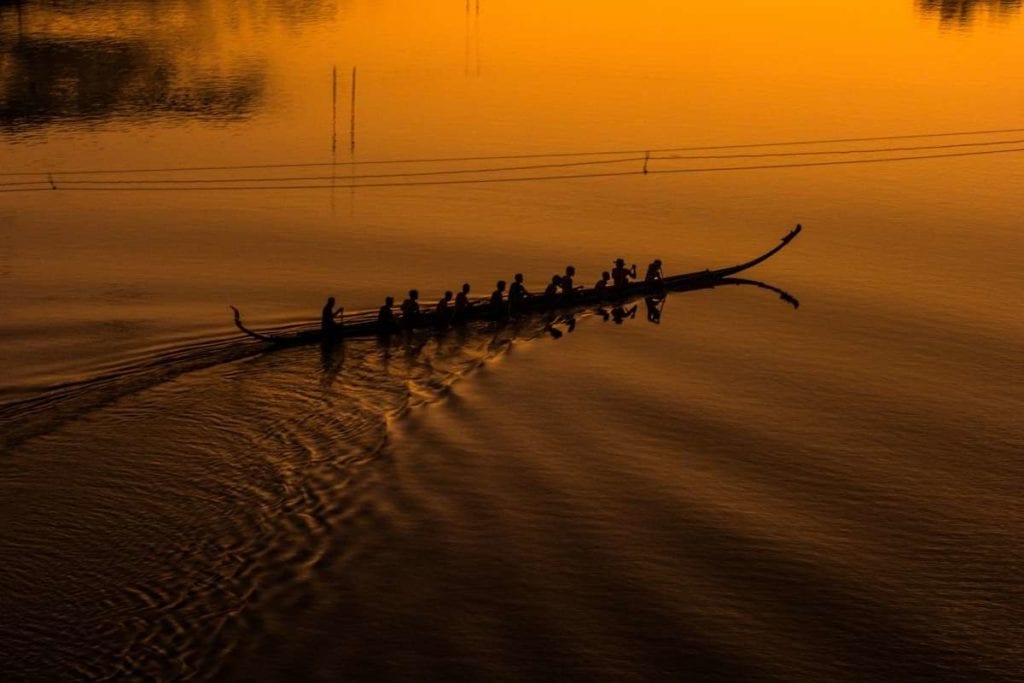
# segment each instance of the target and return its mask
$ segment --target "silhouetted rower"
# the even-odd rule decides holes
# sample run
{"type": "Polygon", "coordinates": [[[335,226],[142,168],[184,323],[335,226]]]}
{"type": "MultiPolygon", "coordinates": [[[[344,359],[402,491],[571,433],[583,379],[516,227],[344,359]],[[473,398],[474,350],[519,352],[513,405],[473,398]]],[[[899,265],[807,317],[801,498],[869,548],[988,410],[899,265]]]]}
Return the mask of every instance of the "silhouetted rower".
{"type": "Polygon", "coordinates": [[[420,308],[418,301],[419,295],[418,290],[413,289],[409,291],[409,297],[401,304],[402,320],[402,325],[407,329],[412,329],[417,323],[419,318],[420,308]]]}
{"type": "Polygon", "coordinates": [[[436,326],[442,328],[447,327],[450,321],[450,309],[449,304],[452,300],[454,294],[450,291],[446,291],[443,296],[436,305],[434,311],[434,322],[436,326]]]}
{"type": "Polygon", "coordinates": [[[594,289],[600,294],[604,294],[607,290],[611,277],[609,271],[603,271],[602,274],[601,279],[595,284],[594,289]]]}
{"type": "Polygon", "coordinates": [[[561,279],[560,285],[563,297],[567,299],[572,298],[574,294],[574,278],[576,270],[571,264],[565,268],[565,274],[561,279]]]}
{"type": "Polygon", "coordinates": [[[655,259],[648,267],[645,277],[645,282],[649,284],[653,284],[662,282],[664,278],[662,270],[662,263],[660,259],[655,259]]]}
{"type": "MultiPolygon", "coordinates": [[[[321,329],[325,339],[332,339],[336,332],[336,327],[335,320],[341,317],[344,311],[344,307],[340,307],[336,310],[334,309],[335,297],[329,297],[322,310],[321,323],[321,329]]],[[[340,320],[337,326],[340,327],[340,320]]]]}
{"type": "Polygon", "coordinates": [[[624,259],[620,258],[615,260],[615,266],[611,272],[612,279],[616,288],[621,289],[625,287],[628,283],[630,278],[636,278],[636,267],[635,263],[630,269],[625,268],[625,263],[624,259]]]}
{"type": "Polygon", "coordinates": [[[456,296],[454,306],[454,320],[459,321],[463,320],[471,305],[468,296],[470,289],[470,283],[464,283],[460,291],[456,296]]]}
{"type": "Polygon", "coordinates": [[[496,288],[492,294],[490,300],[490,311],[493,316],[498,317],[502,316],[505,311],[504,296],[504,292],[506,288],[506,283],[503,279],[496,283],[496,288]]]}
{"type": "Polygon", "coordinates": [[[551,282],[546,288],[544,294],[545,300],[549,303],[553,303],[557,297],[561,284],[563,278],[559,275],[553,275],[551,282]]]}
{"type": "Polygon", "coordinates": [[[508,298],[509,308],[514,311],[517,309],[518,305],[525,301],[530,296],[525,287],[523,273],[518,273],[514,275],[514,280],[509,289],[508,298]]]}
{"type": "Polygon", "coordinates": [[[394,297],[388,296],[385,300],[385,304],[380,307],[377,320],[378,326],[378,332],[381,334],[389,334],[397,330],[398,326],[393,313],[394,297]]]}

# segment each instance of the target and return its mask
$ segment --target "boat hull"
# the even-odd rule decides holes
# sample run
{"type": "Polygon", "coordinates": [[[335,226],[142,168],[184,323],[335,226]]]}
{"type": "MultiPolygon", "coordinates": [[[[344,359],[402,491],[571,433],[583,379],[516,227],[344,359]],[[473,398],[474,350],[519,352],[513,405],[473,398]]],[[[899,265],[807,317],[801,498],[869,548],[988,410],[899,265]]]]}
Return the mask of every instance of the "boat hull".
{"type": "MultiPolygon", "coordinates": [[[[583,307],[604,304],[612,305],[647,296],[659,297],[668,293],[706,289],[728,284],[756,284],[751,281],[732,278],[737,274],[760,264],[788,245],[803,229],[798,225],[772,249],[751,261],[725,268],[699,271],[667,277],[657,282],[636,281],[620,288],[588,289],[578,290],[570,297],[560,296],[554,299],[537,295],[518,303],[510,310],[506,307],[501,311],[494,311],[488,301],[477,301],[463,314],[458,323],[503,319],[512,316],[545,312],[556,315],[583,307]]],[[[276,348],[322,343],[332,343],[349,338],[381,336],[399,331],[380,327],[373,312],[363,312],[347,318],[329,336],[319,328],[299,329],[292,331],[259,332],[249,329],[242,323],[239,310],[231,306],[235,313],[235,324],[245,334],[276,348]]],[[[443,329],[453,324],[451,319],[438,320],[431,311],[421,315],[410,329],[443,329]]]]}

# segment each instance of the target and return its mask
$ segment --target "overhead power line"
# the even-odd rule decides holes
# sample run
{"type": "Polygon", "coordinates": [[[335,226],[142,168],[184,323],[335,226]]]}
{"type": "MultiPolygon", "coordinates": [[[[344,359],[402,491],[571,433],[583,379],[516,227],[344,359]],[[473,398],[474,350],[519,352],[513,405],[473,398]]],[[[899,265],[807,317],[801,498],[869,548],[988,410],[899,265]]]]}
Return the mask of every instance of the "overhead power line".
{"type": "Polygon", "coordinates": [[[747,153],[720,155],[675,155],[655,157],[651,159],[674,160],[715,160],[745,158],[756,158],[802,156],[821,156],[897,152],[921,150],[946,149],[972,147],[994,146],[1024,143],[1024,139],[1004,140],[917,146],[823,150],[788,152],[747,153]]]}
{"type": "MultiPolygon", "coordinates": [[[[886,154],[897,152],[1000,146],[1024,143],[1024,138],[1004,140],[895,147],[883,147],[782,152],[767,152],[714,155],[703,155],[633,156],[608,159],[541,164],[428,170],[385,173],[350,174],[340,177],[335,174],[329,175],[268,176],[254,177],[250,176],[215,178],[207,177],[122,179],[110,180],[84,179],[60,179],[61,186],[90,185],[173,185],[306,182],[313,181],[342,180],[349,184],[357,180],[368,180],[493,173],[506,173],[535,170],[621,164],[642,161],[676,161],[683,160],[706,161],[733,159],[779,158],[809,156],[841,156],[857,154],[886,154]]],[[[31,181],[25,180],[0,182],[0,187],[24,187],[46,183],[52,186],[51,177],[48,173],[46,180],[31,181]]]]}
{"type": "Polygon", "coordinates": [[[782,141],[717,145],[688,146],[619,150],[531,153],[527,154],[395,159],[303,162],[226,165],[151,167],[99,169],[73,169],[58,171],[30,171],[0,172],[0,177],[30,176],[51,173],[56,176],[114,174],[180,172],[299,168],[360,166],[367,165],[428,163],[581,157],[647,154],[659,154],[679,152],[713,151],[793,146],[802,146],[896,140],[993,135],[1024,132],[1024,127],[1013,128],[874,136],[782,141]]]}
{"type": "MultiPolygon", "coordinates": [[[[645,160],[644,156],[629,157],[605,160],[498,167],[461,169],[449,169],[428,171],[374,174],[348,175],[341,176],[333,175],[232,178],[187,178],[127,180],[62,180],[62,185],[93,184],[97,183],[112,184],[161,184],[269,182],[320,180],[340,180],[349,181],[361,179],[375,179],[485,173],[549,169],[618,164],[645,160]]],[[[0,186],[8,185],[0,181],[0,186]]]]}
{"type": "MultiPolygon", "coordinates": [[[[717,172],[756,171],[768,170],[885,163],[1015,153],[1024,152],[1024,147],[1014,148],[893,157],[804,162],[777,164],[679,168],[670,169],[638,170],[596,173],[486,178],[472,178],[402,182],[385,182],[330,184],[227,186],[202,185],[198,186],[144,186],[118,185],[96,181],[96,186],[77,185],[68,187],[62,191],[221,191],[235,190],[252,191],[407,187],[482,184],[578,179],[591,179],[642,175],[677,174],[693,174],[717,172]]],[[[0,189],[2,193],[11,192],[56,191],[49,187],[0,189]]]]}

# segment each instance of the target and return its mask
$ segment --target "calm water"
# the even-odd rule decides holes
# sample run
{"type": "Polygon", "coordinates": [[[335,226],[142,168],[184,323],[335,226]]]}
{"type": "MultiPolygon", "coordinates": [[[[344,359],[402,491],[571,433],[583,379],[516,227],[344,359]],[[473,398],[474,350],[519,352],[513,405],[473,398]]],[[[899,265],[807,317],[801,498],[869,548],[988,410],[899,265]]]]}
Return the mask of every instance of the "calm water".
{"type": "Polygon", "coordinates": [[[397,679],[1024,680],[1024,393],[1023,238],[1024,26],[1020,2],[912,2],[548,3],[534,1],[242,2],[211,0],[94,3],[0,2],[0,560],[0,658],[6,678],[397,679]],[[656,326],[640,311],[620,325],[584,311],[574,331],[554,340],[539,319],[380,344],[372,340],[264,354],[234,334],[227,304],[237,304],[257,327],[314,319],[327,293],[358,311],[416,285],[428,300],[468,279],[479,294],[519,270],[534,290],[571,261],[588,285],[618,255],[641,264],[660,256],[670,273],[734,264],[766,250],[799,221],[806,229],[786,250],[750,274],[799,298],[797,310],[763,288],[735,287],[671,295],[656,326]],[[995,133],[858,141],[848,139],[967,131],[995,133]],[[839,139],[847,142],[706,149],[688,148],[839,139]],[[832,164],[913,155],[927,160],[832,164]]]}

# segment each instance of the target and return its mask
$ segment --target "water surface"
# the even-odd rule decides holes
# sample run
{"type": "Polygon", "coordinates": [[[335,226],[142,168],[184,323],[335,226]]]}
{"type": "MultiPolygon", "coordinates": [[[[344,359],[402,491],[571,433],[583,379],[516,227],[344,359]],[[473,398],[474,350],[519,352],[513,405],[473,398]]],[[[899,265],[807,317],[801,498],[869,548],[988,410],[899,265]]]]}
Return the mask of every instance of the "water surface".
{"type": "Polygon", "coordinates": [[[589,3],[586,8],[535,2],[180,2],[0,3],[0,173],[0,231],[0,550],[3,560],[0,654],[13,678],[442,678],[1024,680],[1022,558],[1022,244],[1019,189],[1024,179],[1024,27],[1018,2],[875,2],[589,3]],[[587,311],[556,341],[541,318],[426,337],[265,354],[235,335],[227,304],[237,304],[257,327],[314,318],[328,293],[355,311],[418,286],[428,301],[468,280],[479,295],[520,270],[534,289],[572,262],[587,285],[619,255],[642,265],[659,256],[671,273],[739,263],[769,248],[798,221],[805,233],[752,274],[797,296],[798,310],[756,286],[672,294],[657,326],[639,314],[620,325],[587,311]],[[880,163],[800,165],[911,156],[936,158],[880,163]],[[717,149],[680,149],[821,140],[840,142],[717,149]],[[863,139],[967,131],[996,132],[917,138],[863,139]],[[786,168],[732,171],[706,169],[768,165],[786,168]]]}

